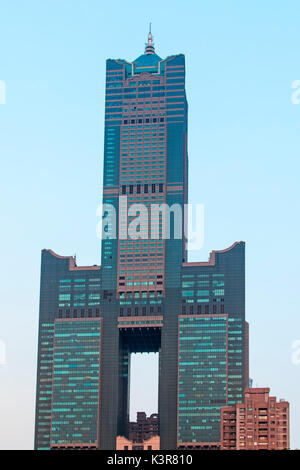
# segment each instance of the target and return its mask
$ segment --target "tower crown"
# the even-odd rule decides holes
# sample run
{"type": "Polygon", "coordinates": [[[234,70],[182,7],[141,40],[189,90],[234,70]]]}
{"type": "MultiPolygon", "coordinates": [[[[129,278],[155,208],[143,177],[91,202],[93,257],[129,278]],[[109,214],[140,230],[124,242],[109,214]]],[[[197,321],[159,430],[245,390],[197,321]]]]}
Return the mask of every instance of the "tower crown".
{"type": "Polygon", "coordinates": [[[148,41],[145,45],[145,54],[154,54],[155,52],[154,44],[153,41],[153,37],[151,31],[151,24],[150,22],[148,37],[148,41]]]}

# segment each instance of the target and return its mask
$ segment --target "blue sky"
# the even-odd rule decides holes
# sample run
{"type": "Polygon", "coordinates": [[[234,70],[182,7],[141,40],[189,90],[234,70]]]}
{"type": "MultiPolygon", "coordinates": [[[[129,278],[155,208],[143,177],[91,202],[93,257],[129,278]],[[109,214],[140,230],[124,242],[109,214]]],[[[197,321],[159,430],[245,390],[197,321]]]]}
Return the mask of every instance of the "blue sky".
{"type": "MultiPolygon", "coordinates": [[[[0,366],[0,448],[32,448],[35,392],[40,256],[40,249],[50,248],[62,255],[77,255],[78,264],[94,264],[100,261],[100,245],[96,235],[96,209],[101,199],[105,60],[110,57],[132,60],[142,53],[150,20],[157,52],[162,58],[178,52],[186,54],[187,90],[189,105],[189,202],[205,204],[205,243],[202,249],[191,253],[190,260],[206,260],[211,249],[224,249],[239,239],[247,242],[247,319],[250,323],[250,373],[255,385],[271,387],[272,394],[291,402],[291,447],[300,447],[300,365],[292,364],[292,343],[300,338],[299,302],[299,169],[300,105],[291,104],[292,82],[300,79],[299,60],[299,28],[300,6],[298,1],[221,1],[209,2],[169,0],[161,1],[116,0],[112,3],[90,0],[38,1],[0,0],[0,79],[6,82],[6,105],[0,105],[1,206],[1,296],[0,339],[6,344],[6,364],[0,366]]],[[[136,357],[133,368],[139,375],[145,368],[136,357]]],[[[155,369],[155,362],[149,357],[149,368],[155,369]]],[[[136,408],[145,407],[145,402],[136,402],[136,408]]],[[[149,411],[156,407],[149,401],[149,411]]]]}

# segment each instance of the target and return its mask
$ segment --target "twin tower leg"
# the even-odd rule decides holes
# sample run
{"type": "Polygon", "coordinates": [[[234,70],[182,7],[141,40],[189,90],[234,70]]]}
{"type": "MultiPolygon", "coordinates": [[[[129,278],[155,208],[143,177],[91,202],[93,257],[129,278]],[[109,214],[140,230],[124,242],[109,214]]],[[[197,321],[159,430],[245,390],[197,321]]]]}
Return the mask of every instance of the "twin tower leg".
{"type": "Polygon", "coordinates": [[[139,328],[138,339],[129,331],[130,325],[126,328],[118,328],[118,319],[115,313],[118,306],[116,302],[111,302],[104,311],[101,362],[102,368],[100,410],[100,449],[115,449],[117,436],[128,436],[130,381],[130,355],[135,352],[159,352],[158,404],[160,445],[161,449],[169,450],[177,448],[178,367],[178,316],[173,314],[178,306],[174,292],[173,301],[170,305],[170,315],[164,314],[163,327],[153,327],[153,333],[147,325],[139,328]],[[143,348],[139,346],[144,343],[143,348]]]}

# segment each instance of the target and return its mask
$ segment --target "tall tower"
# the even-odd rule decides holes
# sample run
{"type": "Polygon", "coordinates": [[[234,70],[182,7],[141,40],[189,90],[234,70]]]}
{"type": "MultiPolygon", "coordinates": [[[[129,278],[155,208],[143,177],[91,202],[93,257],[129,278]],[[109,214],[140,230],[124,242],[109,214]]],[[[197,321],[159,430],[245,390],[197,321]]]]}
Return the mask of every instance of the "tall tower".
{"type": "Polygon", "coordinates": [[[151,205],[174,206],[182,210],[187,200],[187,103],[185,91],[185,60],[183,55],[174,55],[163,60],[155,52],[152,35],[150,31],[144,53],[132,62],[108,59],[106,73],[105,145],[104,150],[104,188],[103,203],[114,205],[118,218],[117,236],[115,240],[107,239],[102,240],[102,287],[103,341],[102,414],[100,438],[103,448],[112,448],[116,433],[126,433],[126,424],[128,420],[128,368],[131,352],[160,351],[160,370],[159,391],[161,443],[166,448],[176,448],[177,364],[177,317],[174,313],[181,305],[180,283],[182,262],[186,260],[185,248],[182,225],[180,238],[175,239],[170,232],[170,239],[162,238],[164,217],[153,217],[146,231],[141,232],[141,238],[131,239],[127,229],[134,217],[128,216],[128,222],[123,230],[122,222],[127,216],[127,209],[122,210],[120,204],[124,199],[131,208],[134,204],[143,205],[151,215],[151,205]],[[127,371],[119,369],[120,355],[127,371]],[[157,229],[158,236],[152,237],[151,230],[157,229]],[[133,325],[135,317],[138,321],[138,329],[133,325]],[[111,434],[107,432],[108,427],[113,427],[111,434]],[[119,380],[119,388],[115,385],[119,380]]]}
{"type": "Polygon", "coordinates": [[[226,250],[212,253],[208,262],[188,263],[186,252],[183,215],[188,193],[187,114],[188,109],[185,90],[185,58],[182,54],[161,58],[156,54],[150,29],[144,53],[132,62],[108,58],[106,66],[106,83],[103,199],[103,228],[101,266],[78,267],[73,257],[62,257],[49,250],[43,250],[42,259],[36,427],[36,448],[82,448],[115,449],[117,436],[128,437],[130,370],[130,354],[138,352],[159,352],[159,432],[161,449],[208,446],[217,447],[220,441],[220,411],[222,406],[242,401],[244,385],[247,381],[247,352],[244,301],[244,242],[236,243],[226,250]]]}

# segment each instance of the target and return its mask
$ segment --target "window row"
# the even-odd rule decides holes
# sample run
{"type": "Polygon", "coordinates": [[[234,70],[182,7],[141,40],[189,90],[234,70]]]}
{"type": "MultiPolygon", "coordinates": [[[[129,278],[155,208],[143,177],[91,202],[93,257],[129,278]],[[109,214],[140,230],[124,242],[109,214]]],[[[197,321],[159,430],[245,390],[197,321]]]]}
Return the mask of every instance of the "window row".
{"type": "Polygon", "coordinates": [[[162,313],[162,307],[160,306],[156,306],[158,307],[151,306],[148,308],[144,306],[142,307],[136,307],[132,308],[130,307],[126,308],[122,307],[120,309],[120,316],[142,316],[153,315],[158,314],[158,315],[162,313]]]}
{"type": "Polygon", "coordinates": [[[225,313],[225,309],[224,304],[219,305],[219,307],[217,304],[213,305],[211,309],[209,305],[197,305],[195,308],[194,305],[186,306],[188,305],[182,305],[182,312],[180,312],[184,315],[201,314],[215,314],[219,313],[223,314],[225,313]]]}
{"type": "Polygon", "coordinates": [[[163,182],[159,184],[146,184],[126,185],[122,185],[121,189],[121,193],[122,195],[129,194],[141,194],[141,192],[148,194],[149,192],[154,193],[158,192],[163,194],[164,188],[163,182]]]}
{"type": "Polygon", "coordinates": [[[123,124],[131,124],[140,123],[138,124],[145,123],[149,123],[154,122],[152,123],[164,122],[164,117],[160,117],[158,118],[147,118],[129,119],[125,119],[123,120],[123,124]]]}
{"type": "Polygon", "coordinates": [[[86,309],[82,308],[84,309],[72,309],[74,310],[68,309],[59,309],[58,314],[58,318],[62,319],[63,318],[85,318],[100,317],[100,309],[98,308],[94,309],[90,308],[86,309]]]}

